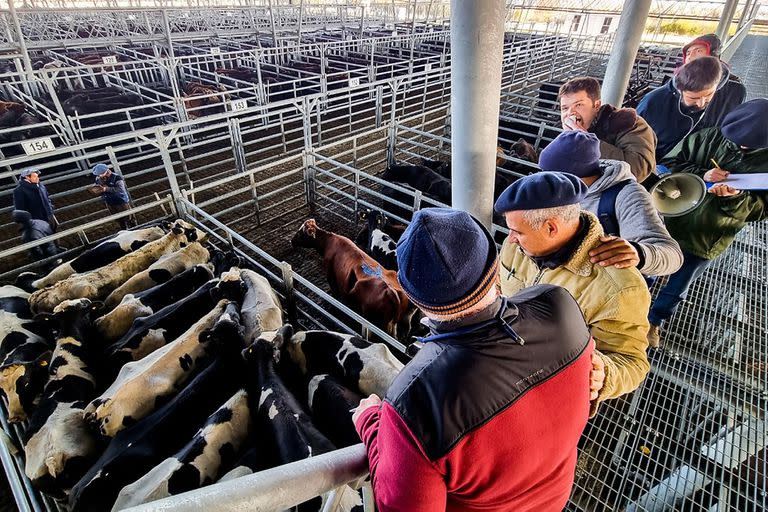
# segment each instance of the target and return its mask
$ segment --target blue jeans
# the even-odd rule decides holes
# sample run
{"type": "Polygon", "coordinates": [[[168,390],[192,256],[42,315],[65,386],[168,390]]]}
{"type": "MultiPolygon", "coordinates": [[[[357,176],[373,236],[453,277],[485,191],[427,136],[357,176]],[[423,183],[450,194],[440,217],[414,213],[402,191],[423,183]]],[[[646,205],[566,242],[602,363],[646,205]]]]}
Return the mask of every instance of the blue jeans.
{"type": "Polygon", "coordinates": [[[669,319],[673,314],[678,304],[684,300],[692,283],[704,272],[711,260],[698,257],[684,251],[683,252],[684,261],[680,269],[669,277],[668,281],[660,291],[650,310],[648,318],[651,324],[658,326],[665,320],[669,319]]]}

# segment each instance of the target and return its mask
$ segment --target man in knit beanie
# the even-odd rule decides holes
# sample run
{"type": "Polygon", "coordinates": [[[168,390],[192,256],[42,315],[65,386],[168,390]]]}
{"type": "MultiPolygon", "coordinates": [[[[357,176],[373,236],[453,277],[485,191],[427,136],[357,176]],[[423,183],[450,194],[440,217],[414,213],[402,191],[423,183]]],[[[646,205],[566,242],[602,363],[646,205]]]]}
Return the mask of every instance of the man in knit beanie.
{"type": "Polygon", "coordinates": [[[592,263],[589,253],[601,245],[602,227],[594,215],[581,209],[580,204],[587,196],[587,186],[574,175],[556,172],[540,172],[520,179],[508,187],[495,203],[495,212],[504,215],[510,232],[502,247],[500,258],[500,278],[502,295],[513,296],[536,284],[548,283],[566,288],[579,304],[596,344],[593,372],[590,383],[594,414],[599,403],[633,391],[640,385],[650,368],[646,353],[648,325],[646,316],[650,303],[650,297],[645,280],[635,267],[619,268],[592,263]]]}
{"type": "Polygon", "coordinates": [[[560,511],[565,506],[573,484],[577,444],[589,412],[589,382],[593,344],[577,304],[564,288],[549,285],[532,287],[513,298],[502,298],[498,291],[498,260],[496,246],[489,232],[467,213],[447,208],[429,208],[417,212],[397,245],[398,278],[408,296],[424,312],[430,332],[422,348],[394,380],[383,402],[375,395],[363,400],[352,417],[356,428],[366,446],[377,509],[383,512],[400,511],[443,512],[447,510],[483,510],[491,512],[514,510],[560,511]]]}
{"type": "Polygon", "coordinates": [[[682,267],[671,276],[654,301],[649,314],[650,328],[648,338],[651,345],[659,345],[661,324],[672,316],[678,304],[686,298],[689,287],[705,270],[710,263],[727,249],[747,223],[768,218],[768,182],[759,190],[740,190],[728,181],[741,174],[765,173],[768,169],[768,100],[762,97],[740,105],[726,116],[720,128],[714,127],[689,135],[662,162],[673,172],[684,172],[696,174],[712,185],[704,201],[694,210],[682,216],[665,218],[665,222],[671,234],[683,251],[684,261],[682,267]]]}
{"type": "Polygon", "coordinates": [[[651,201],[650,195],[636,180],[625,161],[600,159],[600,141],[594,134],[576,131],[568,131],[560,134],[541,152],[539,165],[543,171],[564,172],[580,178],[588,188],[585,197],[580,203],[581,208],[596,215],[605,233],[599,240],[603,243],[590,251],[591,262],[601,265],[610,265],[620,268],[635,267],[645,276],[657,276],[668,275],[679,269],[682,263],[682,253],[677,243],[669,234],[651,201]]]}

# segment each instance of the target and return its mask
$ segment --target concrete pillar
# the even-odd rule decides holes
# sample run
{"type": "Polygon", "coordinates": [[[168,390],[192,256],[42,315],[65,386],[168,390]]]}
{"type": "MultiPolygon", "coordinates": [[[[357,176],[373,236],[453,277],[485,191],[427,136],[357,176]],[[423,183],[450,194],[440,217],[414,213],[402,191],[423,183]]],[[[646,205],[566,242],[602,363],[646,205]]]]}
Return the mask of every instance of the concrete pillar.
{"type": "Polygon", "coordinates": [[[727,41],[728,34],[728,30],[731,24],[738,6],[738,0],[726,0],[715,34],[716,33],[721,40],[723,44],[727,41]]]}
{"type": "Polygon", "coordinates": [[[607,66],[602,87],[602,101],[617,107],[621,106],[627,88],[650,8],[653,0],[625,0],[617,31],[614,38],[614,43],[607,66]]]}
{"type": "Polygon", "coordinates": [[[453,207],[470,213],[487,226],[491,226],[500,96],[504,25],[506,11],[504,0],[451,0],[451,47],[452,53],[451,82],[452,202],[453,207]]]}

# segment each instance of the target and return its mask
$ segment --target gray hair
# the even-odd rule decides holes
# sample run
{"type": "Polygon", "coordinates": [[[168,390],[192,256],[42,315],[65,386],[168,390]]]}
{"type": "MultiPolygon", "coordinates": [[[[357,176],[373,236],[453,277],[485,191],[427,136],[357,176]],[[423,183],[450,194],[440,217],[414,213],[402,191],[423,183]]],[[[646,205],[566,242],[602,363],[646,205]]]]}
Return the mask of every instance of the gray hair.
{"type": "Polygon", "coordinates": [[[581,210],[581,206],[577,203],[569,205],[546,208],[527,210],[523,212],[523,217],[533,229],[537,230],[541,228],[545,221],[549,219],[559,219],[567,224],[575,221],[579,218],[581,210]]]}

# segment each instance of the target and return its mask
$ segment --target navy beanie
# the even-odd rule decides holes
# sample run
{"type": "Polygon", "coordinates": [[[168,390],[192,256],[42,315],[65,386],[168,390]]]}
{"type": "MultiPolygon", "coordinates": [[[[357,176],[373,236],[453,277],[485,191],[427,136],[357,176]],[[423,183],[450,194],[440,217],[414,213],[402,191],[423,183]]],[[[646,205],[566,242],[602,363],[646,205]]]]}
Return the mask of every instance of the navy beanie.
{"type": "Polygon", "coordinates": [[[398,279],[409,298],[422,310],[438,315],[455,315],[477,304],[496,284],[498,268],[497,249],[490,233],[468,213],[450,208],[428,208],[416,212],[397,245],[398,279]]]}
{"type": "Polygon", "coordinates": [[[586,195],[588,189],[581,179],[572,174],[557,172],[539,172],[519,179],[506,189],[497,200],[494,206],[495,211],[501,214],[512,211],[548,208],[556,207],[580,203],[586,195]]]}
{"type": "Polygon", "coordinates": [[[736,107],[725,116],[721,127],[721,131],[724,137],[738,145],[753,149],[768,148],[768,99],[758,98],[742,104],[736,107]]]}
{"type": "Polygon", "coordinates": [[[581,177],[593,176],[599,174],[600,170],[599,162],[600,156],[600,142],[595,134],[576,130],[561,132],[541,153],[539,157],[539,165],[542,171],[555,171],[569,173],[581,177]]]}

